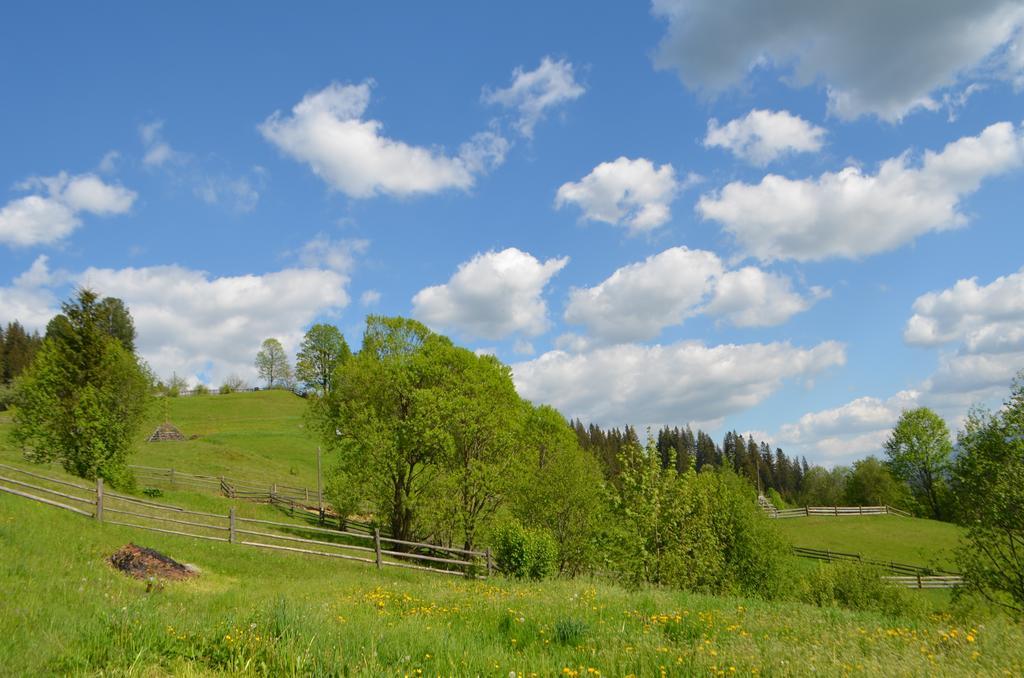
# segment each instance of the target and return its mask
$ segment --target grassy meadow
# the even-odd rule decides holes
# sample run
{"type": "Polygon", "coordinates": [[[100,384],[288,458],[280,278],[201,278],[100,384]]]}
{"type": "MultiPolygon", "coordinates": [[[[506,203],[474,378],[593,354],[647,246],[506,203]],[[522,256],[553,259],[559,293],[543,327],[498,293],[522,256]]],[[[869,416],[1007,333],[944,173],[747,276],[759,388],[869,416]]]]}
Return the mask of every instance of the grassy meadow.
{"type": "Polygon", "coordinates": [[[478,581],[393,571],[290,554],[278,554],[107,525],[8,495],[0,495],[0,637],[0,673],[7,675],[511,675],[797,675],[818,674],[963,675],[1019,675],[1024,669],[1024,628],[997,617],[975,619],[944,615],[897,618],[789,603],[696,595],[660,589],[632,591],[602,582],[579,580],[527,584],[503,580],[478,581]],[[131,540],[201,567],[201,577],[147,592],[145,583],[126,578],[109,567],[104,559],[131,540]]]}
{"type": "Polygon", "coordinates": [[[938,521],[889,515],[836,517],[816,516],[780,519],[776,521],[779,530],[793,545],[797,546],[861,554],[865,558],[934,567],[941,569],[956,571],[953,553],[963,530],[958,526],[938,521]]]}
{"type": "MultiPolygon", "coordinates": [[[[919,592],[921,608],[902,617],[777,601],[707,596],[650,587],[636,590],[589,578],[528,583],[495,578],[483,581],[389,569],[303,555],[274,552],[108,525],[0,492],[0,675],[334,675],[457,676],[860,675],[1024,675],[1024,627],[984,608],[952,605],[948,591],[919,592]],[[111,569],[105,558],[130,540],[199,567],[203,573],[195,580],[166,583],[154,590],[111,569]]],[[[303,400],[282,391],[170,399],[168,418],[195,441],[146,444],[142,435],[133,463],[242,478],[315,485],[315,447],[302,429],[303,400]]],[[[943,562],[957,538],[957,527],[915,519],[873,516],[861,518],[799,518],[774,522],[794,544],[862,553],[869,557],[921,564],[943,562]]],[[[287,520],[281,509],[165,487],[162,502],[222,514],[233,504],[241,517],[287,520]]],[[[0,462],[24,464],[4,438],[10,414],[0,412],[0,462]]],[[[819,566],[809,561],[792,559],[795,572],[819,566]]],[[[155,412],[145,436],[164,418],[155,412]]]]}
{"type": "MultiPolygon", "coordinates": [[[[305,431],[303,419],[306,401],[286,390],[267,391],[158,399],[151,409],[149,418],[142,427],[131,464],[174,469],[200,475],[223,475],[243,480],[265,481],[312,488],[316,488],[316,441],[305,431]],[[144,442],[165,417],[187,437],[198,436],[194,439],[153,443],[144,442]]],[[[0,461],[20,460],[20,455],[6,440],[6,431],[10,425],[10,412],[0,412],[0,461]]]]}

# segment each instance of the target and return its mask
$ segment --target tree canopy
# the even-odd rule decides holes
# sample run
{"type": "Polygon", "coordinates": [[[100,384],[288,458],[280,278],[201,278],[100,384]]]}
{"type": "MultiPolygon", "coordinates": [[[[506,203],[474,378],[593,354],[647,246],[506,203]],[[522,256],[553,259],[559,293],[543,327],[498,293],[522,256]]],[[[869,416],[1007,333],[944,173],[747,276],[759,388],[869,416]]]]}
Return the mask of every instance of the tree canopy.
{"type": "Polygon", "coordinates": [[[322,395],[330,392],[332,375],[338,367],[351,357],[351,351],[342,333],[335,326],[324,324],[315,324],[306,333],[296,358],[296,378],[310,391],[322,395]]]}
{"type": "Polygon", "coordinates": [[[903,412],[885,444],[885,449],[891,469],[896,476],[908,483],[917,500],[928,509],[929,515],[936,519],[943,519],[945,512],[943,504],[952,446],[948,429],[943,419],[927,407],[922,407],[903,412]]]}
{"type": "Polygon", "coordinates": [[[288,359],[284,349],[279,340],[275,338],[268,338],[263,341],[260,349],[255,358],[255,364],[260,378],[266,381],[268,389],[291,384],[292,374],[288,359]]]}
{"type": "Polygon", "coordinates": [[[956,494],[958,519],[969,530],[958,557],[969,586],[990,600],[1024,616],[1024,370],[1013,381],[1010,395],[1002,408],[994,414],[984,410],[970,412],[963,431],[958,436],[959,451],[953,471],[953,486],[956,494]]]}
{"type": "Polygon", "coordinates": [[[102,477],[116,485],[130,484],[127,460],[150,397],[150,378],[140,361],[116,338],[108,333],[107,310],[91,290],[81,289],[74,300],[62,303],[62,313],[52,320],[45,339],[35,358],[18,383],[15,399],[16,407],[12,437],[30,459],[37,461],[57,460],[68,471],[84,478],[102,477]]]}

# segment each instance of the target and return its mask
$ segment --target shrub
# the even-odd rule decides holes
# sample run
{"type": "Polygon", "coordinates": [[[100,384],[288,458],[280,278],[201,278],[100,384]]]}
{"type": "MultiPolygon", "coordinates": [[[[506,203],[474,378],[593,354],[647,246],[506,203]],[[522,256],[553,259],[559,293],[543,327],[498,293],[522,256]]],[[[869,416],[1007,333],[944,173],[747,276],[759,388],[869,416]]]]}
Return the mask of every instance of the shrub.
{"type": "Polygon", "coordinates": [[[246,382],[239,376],[233,374],[228,376],[218,389],[220,394],[230,394],[247,388],[246,382]]]}
{"type": "Polygon", "coordinates": [[[783,565],[787,548],[772,523],[757,506],[753,488],[729,469],[706,469],[697,474],[692,468],[678,474],[673,463],[664,469],[652,440],[645,449],[636,444],[626,444],[620,457],[622,471],[616,506],[622,527],[612,548],[618,552],[614,565],[623,580],[630,584],[653,583],[713,594],[736,593],[766,597],[776,597],[785,579],[783,565]]]}
{"type": "Polygon", "coordinates": [[[823,607],[841,607],[854,610],[875,611],[890,616],[914,614],[922,612],[922,602],[905,589],[889,584],[882,579],[886,571],[856,563],[835,563],[831,564],[821,564],[811,573],[802,579],[798,587],[798,597],[804,602],[823,607]]]}
{"type": "Polygon", "coordinates": [[[775,488],[769,488],[767,491],[766,496],[775,508],[781,510],[788,508],[790,507],[775,488]]]}
{"type": "Polygon", "coordinates": [[[204,384],[200,383],[195,386],[192,390],[192,395],[206,395],[210,393],[210,389],[204,384]]]}
{"type": "Polygon", "coordinates": [[[557,544],[548,530],[523,528],[521,524],[515,521],[511,521],[497,530],[495,537],[495,558],[498,568],[508,576],[521,579],[526,578],[541,580],[551,575],[555,570],[558,554],[557,544]]]}
{"type": "Polygon", "coordinates": [[[163,496],[162,490],[158,488],[152,487],[147,487],[143,489],[142,493],[148,497],[155,498],[163,496]]]}
{"type": "Polygon", "coordinates": [[[577,618],[560,618],[555,622],[553,631],[555,640],[560,644],[570,646],[575,646],[580,644],[585,637],[588,631],[588,626],[584,620],[577,618]]]}

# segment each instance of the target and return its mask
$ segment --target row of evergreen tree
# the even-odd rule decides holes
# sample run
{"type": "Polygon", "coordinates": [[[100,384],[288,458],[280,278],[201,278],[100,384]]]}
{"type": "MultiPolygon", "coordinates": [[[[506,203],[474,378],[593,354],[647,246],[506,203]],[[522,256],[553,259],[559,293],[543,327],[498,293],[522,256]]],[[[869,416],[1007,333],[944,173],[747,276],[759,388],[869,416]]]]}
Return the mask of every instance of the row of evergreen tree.
{"type": "MultiPolygon", "coordinates": [[[[718,468],[728,466],[766,493],[774,489],[786,502],[796,502],[803,490],[803,480],[810,468],[806,458],[789,457],[779,448],[772,449],[768,443],[755,440],[750,434],[746,438],[735,431],[726,432],[721,446],[708,434],[698,428],[696,432],[688,425],[684,428],[664,426],[653,436],[663,469],[674,463],[677,470],[681,471],[692,466],[698,471],[707,466],[718,468]]],[[[604,429],[594,424],[584,425],[578,418],[569,422],[582,448],[594,455],[600,463],[607,479],[615,484],[622,471],[620,453],[627,444],[642,444],[634,427],[604,429]]]]}
{"type": "Polygon", "coordinates": [[[37,331],[30,335],[18,321],[14,321],[7,324],[6,328],[0,326],[0,384],[9,384],[15,378],[20,375],[29,364],[42,342],[42,338],[37,331]]]}

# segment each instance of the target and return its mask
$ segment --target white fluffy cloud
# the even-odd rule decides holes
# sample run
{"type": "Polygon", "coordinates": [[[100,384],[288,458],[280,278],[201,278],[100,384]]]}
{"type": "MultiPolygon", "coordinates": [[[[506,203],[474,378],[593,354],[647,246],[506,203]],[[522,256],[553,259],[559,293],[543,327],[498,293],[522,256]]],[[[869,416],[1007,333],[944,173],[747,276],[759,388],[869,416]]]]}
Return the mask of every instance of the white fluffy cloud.
{"type": "Polygon", "coordinates": [[[835,342],[825,342],[808,349],[794,347],[788,343],[707,346],[699,342],[690,341],[664,345],[645,346],[634,344],[621,344],[572,354],[561,351],[551,351],[529,361],[517,363],[512,366],[517,389],[526,399],[554,404],[566,416],[580,418],[607,426],[638,423],[657,425],[684,420],[708,421],[741,411],[760,403],[780,388],[785,380],[810,376],[845,362],[844,346],[835,342]]]}
{"type": "Polygon", "coordinates": [[[802,152],[817,152],[823,146],[826,130],[787,112],[755,109],[743,117],[732,120],[722,126],[715,118],[709,121],[703,146],[725,148],[737,157],[759,166],[763,166],[784,155],[802,152]]]}
{"type": "Polygon", "coordinates": [[[484,89],[483,101],[490,104],[498,104],[517,111],[518,117],[515,123],[516,129],[525,137],[532,139],[535,125],[544,117],[546,110],[565,104],[582,96],[586,89],[575,81],[573,64],[564,60],[555,61],[546,55],[535,70],[525,72],[521,66],[514,69],[512,84],[507,88],[495,90],[484,89]]]}
{"type": "Polygon", "coordinates": [[[255,382],[254,357],[265,337],[277,337],[290,352],[300,344],[304,328],[320,314],[339,311],[348,304],[347,277],[335,271],[316,269],[290,269],[258,275],[212,277],[207,273],[178,266],[158,266],[145,268],[105,269],[90,268],[76,277],[76,281],[105,295],[123,299],[133,316],[138,335],[137,345],[140,353],[161,377],[176,374],[216,385],[232,372],[255,382]]]}
{"type": "Polygon", "coordinates": [[[542,294],[549,280],[568,263],[568,257],[554,258],[542,262],[530,254],[513,247],[498,252],[492,251],[478,255],[461,264],[446,284],[428,287],[418,292],[413,299],[413,315],[430,326],[446,331],[456,331],[470,337],[500,339],[517,332],[530,336],[539,335],[548,329],[549,323],[547,306],[542,294]]]}
{"type": "Polygon", "coordinates": [[[976,277],[957,281],[951,288],[938,292],[929,292],[917,298],[913,305],[914,315],[909,319],[904,334],[905,341],[911,345],[935,346],[956,341],[964,341],[975,347],[994,347],[1000,336],[1005,337],[1015,329],[1024,329],[1024,269],[1015,273],[997,278],[989,285],[979,285],[976,277]],[[994,328],[1005,330],[997,333],[994,328]]]}
{"type": "Polygon", "coordinates": [[[704,311],[710,315],[723,317],[734,325],[741,327],[757,327],[778,325],[786,322],[789,318],[810,308],[816,301],[829,296],[829,291],[817,286],[810,288],[808,297],[793,291],[791,280],[787,277],[749,266],[737,270],[725,272],[716,282],[713,297],[704,311]]]}
{"type": "Polygon", "coordinates": [[[987,285],[979,285],[976,278],[959,280],[950,289],[924,294],[914,302],[912,315],[904,331],[904,338],[907,344],[934,347],[955,344],[955,352],[942,354],[938,370],[925,384],[934,395],[969,403],[1005,391],[1014,374],[1024,365],[1024,269],[1015,273],[999,277],[987,285]]]}
{"type": "Polygon", "coordinates": [[[52,177],[35,177],[19,184],[18,189],[33,190],[34,194],[13,200],[0,209],[0,243],[16,246],[26,246],[55,243],[65,238],[81,225],[80,214],[84,212],[104,216],[127,213],[135,201],[136,193],[118,184],[108,184],[93,174],[71,176],[64,172],[52,177]]]}
{"type": "Polygon", "coordinates": [[[350,273],[354,267],[357,256],[365,253],[369,246],[369,241],[365,239],[351,239],[333,240],[322,232],[303,245],[297,253],[299,259],[304,266],[324,268],[344,274],[350,273]]]}
{"type": "Polygon", "coordinates": [[[903,410],[921,406],[933,408],[954,426],[970,406],[999,400],[1007,393],[1011,380],[1024,363],[1024,274],[1023,270],[998,278],[987,285],[979,285],[976,278],[960,280],[946,290],[924,294],[916,300],[904,332],[904,340],[910,345],[932,348],[950,346],[953,350],[939,354],[936,371],[915,389],[903,391],[888,399],[862,397],[835,408],[805,414],[795,423],[782,426],[773,440],[800,454],[826,463],[845,463],[868,454],[879,454],[886,438],[903,410]]]}
{"type": "Polygon", "coordinates": [[[795,180],[769,173],[759,184],[732,182],[719,191],[702,196],[696,208],[704,218],[720,222],[746,252],[763,260],[791,259],[811,261],[837,257],[857,258],[894,249],[928,232],[956,228],[967,224],[967,217],[960,210],[960,201],[976,190],[985,178],[1008,172],[1024,164],[1024,135],[1010,122],[1000,122],[987,127],[977,136],[967,136],[948,144],[941,152],[926,151],[919,165],[911,164],[907,153],[884,161],[874,175],[853,166],[812,179],[795,180]]]}
{"type": "Polygon", "coordinates": [[[903,410],[918,407],[921,396],[919,391],[907,390],[885,400],[873,397],[861,397],[837,407],[805,414],[797,422],[783,425],[772,439],[777,444],[783,445],[788,452],[806,456],[814,462],[829,464],[844,463],[870,454],[881,455],[884,443],[903,410]]]}
{"type": "Polygon", "coordinates": [[[812,288],[810,298],[793,291],[789,278],[753,267],[730,271],[717,255],[708,251],[674,247],[639,262],[624,266],[595,287],[571,289],[564,319],[570,323],[585,325],[592,336],[606,342],[648,340],[657,337],[664,328],[682,323],[688,317],[701,313],[720,317],[737,326],[767,326],[781,324],[795,314],[805,310],[827,293],[818,288],[812,288]]]}
{"type": "Polygon", "coordinates": [[[9,287],[0,287],[0,324],[6,324],[18,320],[29,332],[36,331],[42,332],[54,313],[57,303],[55,295],[50,291],[49,286],[58,281],[59,277],[50,272],[48,265],[48,256],[39,255],[29,269],[14,279],[9,287]]]}
{"type": "Polygon", "coordinates": [[[275,111],[259,128],[264,137],[294,159],[307,163],[327,184],[353,198],[366,198],[381,194],[400,196],[435,193],[447,189],[470,189],[477,173],[502,162],[509,144],[495,133],[481,133],[462,146],[459,156],[449,156],[435,149],[411,145],[382,135],[383,123],[362,118],[370,103],[371,85],[365,82],[358,85],[344,85],[333,83],[320,91],[308,94],[293,107],[290,116],[275,111]]]}
{"type": "Polygon", "coordinates": [[[644,158],[632,159],[620,157],[614,161],[601,163],[579,181],[565,183],[557,191],[555,207],[560,208],[570,203],[575,204],[583,211],[583,218],[627,227],[631,233],[648,232],[664,224],[671,218],[670,205],[676,196],[679,188],[674,168],[670,163],[656,168],[652,162],[644,158]]]}
{"type": "Polygon", "coordinates": [[[565,312],[565,321],[585,325],[591,335],[606,341],[628,341],[653,339],[667,326],[680,324],[686,317],[697,313],[709,290],[723,273],[723,264],[713,252],[674,247],[639,262],[622,267],[598,285],[588,288],[572,288],[565,312]]]}
{"type": "Polygon", "coordinates": [[[894,122],[917,108],[934,110],[940,107],[933,95],[939,90],[962,83],[980,70],[987,70],[990,76],[1018,80],[1024,72],[1024,65],[1011,48],[1024,25],[1024,8],[1018,0],[991,0],[924,2],[893,2],[889,0],[865,0],[855,3],[784,0],[768,3],[757,0],[653,0],[654,14],[668,21],[668,30],[655,55],[656,66],[675,70],[686,86],[713,94],[742,83],[752,70],[774,68],[784,71],[788,82],[799,87],[822,82],[828,91],[830,113],[846,120],[869,114],[894,122]]]}

